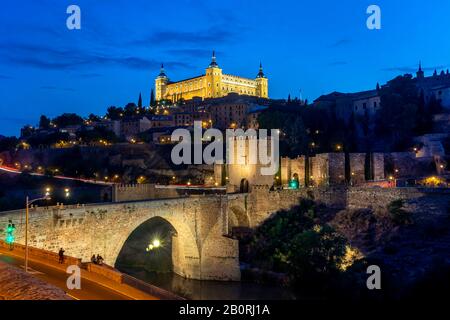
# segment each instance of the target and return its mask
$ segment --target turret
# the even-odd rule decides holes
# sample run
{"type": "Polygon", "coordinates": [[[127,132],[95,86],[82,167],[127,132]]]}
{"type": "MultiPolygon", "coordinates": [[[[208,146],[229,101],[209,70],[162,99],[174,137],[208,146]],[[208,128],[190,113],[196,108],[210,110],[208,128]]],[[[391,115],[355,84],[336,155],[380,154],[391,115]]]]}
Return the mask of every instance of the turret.
{"type": "Polygon", "coordinates": [[[215,51],[213,49],[211,64],[210,62],[209,68],[219,67],[218,66],[218,65],[216,61],[215,51]]]}
{"type": "Polygon", "coordinates": [[[206,97],[211,98],[222,97],[222,69],[218,65],[216,61],[215,51],[213,51],[212,56],[211,62],[206,70],[206,97]]]}
{"type": "Polygon", "coordinates": [[[263,71],[262,63],[260,61],[259,71],[257,75],[255,80],[256,82],[256,95],[259,97],[264,98],[268,98],[268,80],[265,76],[265,75],[263,71]]]}
{"type": "Polygon", "coordinates": [[[160,72],[156,79],[155,80],[155,97],[156,101],[158,101],[164,99],[165,90],[166,84],[167,84],[169,80],[166,74],[165,73],[164,66],[165,65],[161,64],[160,72]]]}
{"type": "Polygon", "coordinates": [[[416,74],[418,79],[423,79],[424,77],[424,71],[422,69],[421,62],[419,62],[419,68],[416,74]]]}
{"type": "Polygon", "coordinates": [[[260,61],[259,71],[257,75],[257,78],[263,78],[265,77],[264,74],[262,66],[262,64],[260,61]]]}

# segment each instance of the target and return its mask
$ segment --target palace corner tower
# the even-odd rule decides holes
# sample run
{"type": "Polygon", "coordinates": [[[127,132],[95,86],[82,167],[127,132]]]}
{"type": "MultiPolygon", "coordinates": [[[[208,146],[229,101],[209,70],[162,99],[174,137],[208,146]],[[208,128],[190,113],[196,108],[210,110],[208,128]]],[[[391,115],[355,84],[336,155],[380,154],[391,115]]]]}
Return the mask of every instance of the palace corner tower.
{"type": "Polygon", "coordinates": [[[215,53],[213,53],[211,62],[207,68],[205,74],[184,80],[174,82],[170,81],[165,72],[163,65],[161,67],[160,73],[155,80],[155,96],[156,100],[169,100],[173,102],[181,100],[189,100],[195,97],[201,97],[202,99],[223,97],[231,93],[236,93],[242,95],[256,96],[263,98],[268,98],[268,79],[264,74],[261,62],[260,64],[259,71],[255,79],[251,79],[223,73],[216,61],[215,53]]]}

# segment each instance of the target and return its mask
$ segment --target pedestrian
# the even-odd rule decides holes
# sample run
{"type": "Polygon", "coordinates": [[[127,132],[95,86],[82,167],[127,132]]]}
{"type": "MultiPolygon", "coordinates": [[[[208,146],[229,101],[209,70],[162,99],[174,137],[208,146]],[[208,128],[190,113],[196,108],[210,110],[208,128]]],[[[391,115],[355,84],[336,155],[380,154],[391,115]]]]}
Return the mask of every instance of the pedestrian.
{"type": "Polygon", "coordinates": [[[58,255],[59,255],[59,263],[62,264],[64,263],[64,254],[65,250],[64,252],[63,248],[60,248],[58,255]]]}
{"type": "Polygon", "coordinates": [[[95,254],[93,254],[93,256],[91,258],[91,262],[95,264],[97,263],[97,260],[95,254]]]}
{"type": "Polygon", "coordinates": [[[98,253],[97,255],[97,259],[96,257],[97,263],[97,264],[102,265],[103,263],[103,259],[98,253]]]}

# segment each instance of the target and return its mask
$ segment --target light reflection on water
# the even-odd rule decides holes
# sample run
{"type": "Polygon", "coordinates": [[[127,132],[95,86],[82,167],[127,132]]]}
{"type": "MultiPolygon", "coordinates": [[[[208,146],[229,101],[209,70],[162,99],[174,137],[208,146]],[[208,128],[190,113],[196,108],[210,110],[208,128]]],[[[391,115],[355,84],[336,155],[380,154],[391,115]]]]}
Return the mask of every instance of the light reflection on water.
{"type": "Polygon", "coordinates": [[[122,271],[134,277],[175,293],[188,299],[201,300],[291,300],[296,298],[294,294],[288,289],[276,286],[247,282],[202,281],[198,280],[186,279],[173,273],[159,273],[146,271],[141,268],[121,268],[122,271]]]}

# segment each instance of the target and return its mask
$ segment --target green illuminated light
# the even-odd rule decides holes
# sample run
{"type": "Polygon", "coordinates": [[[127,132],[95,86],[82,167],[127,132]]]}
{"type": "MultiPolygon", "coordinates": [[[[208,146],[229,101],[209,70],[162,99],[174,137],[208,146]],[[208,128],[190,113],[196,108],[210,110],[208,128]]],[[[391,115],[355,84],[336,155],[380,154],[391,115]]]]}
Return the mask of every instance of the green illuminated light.
{"type": "Polygon", "coordinates": [[[289,186],[292,189],[298,189],[299,187],[299,182],[296,180],[294,179],[290,181],[289,186]]]}
{"type": "Polygon", "coordinates": [[[5,241],[7,244],[11,244],[15,242],[15,237],[14,232],[16,228],[15,228],[14,224],[11,223],[10,222],[6,228],[6,236],[5,241]]]}
{"type": "Polygon", "coordinates": [[[6,237],[6,241],[4,241],[8,244],[11,244],[15,242],[15,237],[12,235],[7,235],[6,237]]]}

